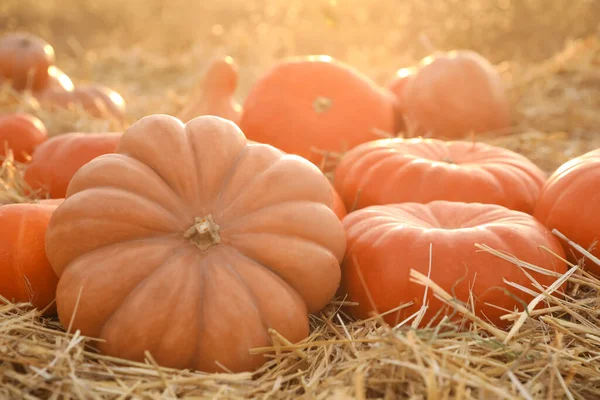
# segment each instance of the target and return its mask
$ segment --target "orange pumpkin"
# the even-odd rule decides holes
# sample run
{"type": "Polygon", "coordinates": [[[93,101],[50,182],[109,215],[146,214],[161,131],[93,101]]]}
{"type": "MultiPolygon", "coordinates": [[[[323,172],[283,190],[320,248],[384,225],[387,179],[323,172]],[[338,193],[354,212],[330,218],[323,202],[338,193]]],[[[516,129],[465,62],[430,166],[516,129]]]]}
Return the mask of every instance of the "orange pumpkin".
{"type": "Polygon", "coordinates": [[[395,97],[396,120],[395,131],[396,133],[405,131],[406,127],[403,115],[403,106],[404,91],[409,80],[414,76],[417,71],[417,67],[406,67],[398,70],[393,80],[388,83],[386,87],[389,91],[393,93],[395,97]]]}
{"type": "Polygon", "coordinates": [[[435,200],[442,200],[499,204],[511,209],[531,213],[545,179],[545,173],[524,156],[507,149],[479,142],[453,141],[414,138],[410,139],[396,138],[375,141],[358,146],[346,153],[335,172],[334,185],[349,211],[375,205],[409,202],[426,203],[435,200]]]}
{"type": "Polygon", "coordinates": [[[19,162],[26,162],[36,147],[47,139],[48,135],[46,128],[42,121],[32,115],[24,113],[17,113],[13,114],[0,115],[0,156],[6,156],[6,150],[11,148],[15,160],[19,162]]]}
{"type": "Polygon", "coordinates": [[[10,81],[14,89],[20,91],[27,89],[34,90],[39,90],[45,88],[49,79],[48,72],[48,68],[54,64],[55,58],[54,50],[51,45],[41,38],[33,34],[22,32],[11,33],[6,34],[0,38],[0,80],[4,79],[10,81]]]}
{"type": "MultiPolygon", "coordinates": [[[[69,76],[57,67],[53,65],[48,68],[49,79],[46,90],[56,90],[66,92],[70,92],[74,90],[74,86],[72,81],[69,76]]],[[[34,95],[39,98],[39,97],[43,97],[43,91],[39,92],[34,92],[34,95]]]]}
{"type": "Polygon", "coordinates": [[[58,108],[67,109],[75,107],[80,107],[93,117],[100,118],[113,118],[121,121],[125,119],[126,106],[125,102],[121,95],[107,86],[95,83],[88,83],[74,86],[73,90],[65,90],[61,87],[50,88],[39,94],[38,98],[42,104],[50,109],[54,109],[58,108]]]}
{"type": "Polygon", "coordinates": [[[141,361],[147,349],[160,365],[209,371],[219,370],[217,361],[232,371],[253,370],[265,361],[264,357],[249,354],[249,349],[270,344],[268,329],[273,328],[294,343],[309,334],[308,313],[318,311],[330,301],[339,285],[341,260],[346,249],[343,225],[332,210],[332,187],[319,169],[300,157],[284,154],[271,146],[249,143],[233,122],[214,116],[200,116],[183,125],[179,119],[164,115],[151,115],[135,123],[122,135],[117,154],[102,155],[81,168],[74,176],[65,199],[53,216],[48,230],[46,249],[51,265],[60,277],[57,293],[58,314],[61,321],[86,335],[103,339],[97,346],[108,355],[141,361]]]}
{"type": "Polygon", "coordinates": [[[77,170],[92,159],[103,154],[115,152],[121,135],[120,133],[67,133],[52,137],[37,148],[34,152],[30,163],[25,170],[24,179],[33,189],[48,193],[51,198],[64,198],[70,181],[77,170]]]}
{"type": "MultiPolygon", "coordinates": [[[[556,229],[580,246],[589,249],[596,241],[600,241],[600,193],[598,189],[600,185],[600,148],[574,158],[559,167],[548,179],[542,189],[534,213],[535,217],[551,229],[556,229]]],[[[587,268],[591,271],[600,275],[600,266],[588,261],[587,268]]],[[[577,257],[573,257],[568,243],[564,244],[570,258],[580,257],[580,253],[575,250],[572,251],[577,257]]],[[[595,257],[600,257],[600,247],[597,243],[591,252],[595,257]]]]}
{"type": "MultiPolygon", "coordinates": [[[[506,252],[519,259],[546,270],[562,274],[567,270],[566,264],[538,246],[545,246],[560,256],[565,256],[560,243],[541,223],[528,214],[489,204],[436,201],[427,204],[409,203],[369,207],[349,214],[343,221],[347,236],[347,251],[342,267],[342,293],[348,293],[348,301],[360,303],[357,307],[347,307],[356,318],[368,318],[375,309],[381,314],[404,304],[408,306],[385,316],[387,323],[395,325],[418,311],[423,304],[425,287],[410,280],[410,270],[414,269],[430,279],[461,302],[466,303],[470,301],[468,292],[472,291],[476,314],[500,327],[504,327],[509,323],[499,318],[508,310],[523,310],[523,305],[532,300],[531,296],[508,285],[504,281],[512,282],[535,291],[534,284],[520,268],[510,262],[475,247],[475,244],[487,245],[496,250],[506,252]]],[[[428,307],[420,326],[439,321],[443,315],[448,315],[454,310],[445,308],[430,288],[426,296],[428,307]]],[[[537,282],[546,287],[553,283],[558,277],[526,270],[537,282]]]]}
{"type": "Polygon", "coordinates": [[[366,77],[350,67],[326,56],[312,56],[289,59],[276,65],[261,78],[251,89],[244,104],[240,127],[251,140],[272,145],[286,152],[300,155],[318,165],[323,161],[322,151],[341,152],[367,141],[381,138],[383,133],[392,134],[394,130],[394,102],[392,94],[379,87],[366,77]]]}
{"type": "Polygon", "coordinates": [[[464,138],[472,134],[503,130],[510,127],[509,103],[501,78],[492,65],[480,55],[471,51],[454,51],[447,53],[437,53],[422,60],[418,67],[418,71],[407,83],[400,101],[403,105],[403,114],[409,136],[426,136],[450,139],[464,138]]]}
{"type": "Polygon", "coordinates": [[[14,302],[29,302],[36,308],[40,310],[47,308],[45,315],[50,316],[56,314],[56,306],[53,302],[58,279],[46,258],[45,249],[45,234],[49,220],[56,206],[44,204],[10,204],[0,206],[0,270],[0,295],[14,302]]]}
{"type": "Polygon", "coordinates": [[[210,65],[201,83],[192,95],[189,101],[181,112],[179,117],[182,121],[186,122],[198,116],[205,115],[211,115],[218,116],[239,124],[240,116],[242,111],[241,107],[234,98],[238,80],[238,68],[231,56],[223,58],[214,60],[210,65]]]}

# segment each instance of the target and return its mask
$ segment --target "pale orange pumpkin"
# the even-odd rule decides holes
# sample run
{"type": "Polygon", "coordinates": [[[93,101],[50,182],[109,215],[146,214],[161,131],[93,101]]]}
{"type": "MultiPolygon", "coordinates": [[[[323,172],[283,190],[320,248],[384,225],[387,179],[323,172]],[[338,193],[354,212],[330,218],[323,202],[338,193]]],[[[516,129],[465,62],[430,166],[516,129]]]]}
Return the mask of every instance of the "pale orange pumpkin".
{"type": "Polygon", "coordinates": [[[83,83],[74,86],[73,90],[65,90],[65,86],[57,85],[38,94],[38,98],[41,104],[50,110],[57,109],[71,109],[76,107],[80,107],[91,116],[98,118],[115,119],[119,121],[124,121],[126,110],[126,104],[123,98],[119,93],[104,85],[97,83],[83,83]]]}
{"type": "Polygon", "coordinates": [[[242,109],[235,99],[234,96],[237,86],[238,76],[238,68],[232,57],[224,57],[212,61],[209,66],[202,81],[191,96],[187,103],[178,116],[182,121],[186,122],[198,116],[207,115],[213,115],[228,119],[237,124],[239,124],[242,109]]]}
{"type": "Polygon", "coordinates": [[[232,122],[215,116],[198,117],[184,124],[176,118],[164,115],[151,115],[136,122],[123,134],[116,154],[100,156],[79,169],[72,180],[65,199],[53,215],[47,234],[46,250],[52,266],[60,278],[57,293],[58,314],[62,323],[80,330],[84,335],[102,338],[97,347],[107,354],[139,361],[144,359],[144,352],[148,350],[160,365],[217,372],[217,361],[232,371],[252,370],[264,363],[265,357],[249,354],[249,349],[270,345],[268,328],[273,328],[294,343],[309,334],[308,313],[318,311],[332,299],[339,285],[341,260],[345,249],[345,236],[341,222],[332,210],[332,191],[329,182],[319,169],[301,157],[286,155],[272,146],[248,143],[239,128],[232,122]]]}
{"type": "Polygon", "coordinates": [[[503,132],[510,127],[510,107],[503,81],[493,66],[482,56],[472,51],[453,51],[446,53],[438,52],[422,60],[417,67],[418,71],[406,82],[400,101],[403,106],[402,112],[407,129],[407,136],[423,136],[450,139],[466,138],[473,134],[492,132],[503,132]]]}

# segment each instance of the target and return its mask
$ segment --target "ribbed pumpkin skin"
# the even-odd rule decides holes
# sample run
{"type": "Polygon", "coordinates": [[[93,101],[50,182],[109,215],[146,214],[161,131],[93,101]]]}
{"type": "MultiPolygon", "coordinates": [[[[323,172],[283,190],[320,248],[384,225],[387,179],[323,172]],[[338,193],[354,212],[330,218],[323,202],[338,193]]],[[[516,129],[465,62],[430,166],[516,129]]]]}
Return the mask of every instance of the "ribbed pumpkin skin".
{"type": "Polygon", "coordinates": [[[240,126],[249,139],[262,143],[270,144],[288,153],[297,154],[318,165],[323,161],[321,151],[340,153],[361,143],[380,138],[385,134],[394,134],[394,97],[387,91],[380,88],[370,80],[345,64],[325,56],[310,56],[290,59],[277,64],[264,74],[251,89],[244,103],[240,126]]]}
{"type": "Polygon", "coordinates": [[[48,137],[48,132],[43,122],[36,117],[25,113],[10,114],[0,115],[0,156],[6,156],[6,146],[11,149],[15,160],[19,162],[25,162],[37,146],[44,142],[48,137]]]}
{"type": "MultiPolygon", "coordinates": [[[[534,216],[551,229],[556,229],[575,243],[587,249],[596,241],[600,240],[600,178],[600,148],[574,158],[559,167],[548,179],[543,187],[534,211],[534,216]]],[[[585,263],[587,269],[596,274],[600,274],[600,267],[589,261],[585,263]]],[[[572,258],[572,252],[578,257],[582,257],[579,252],[570,248],[568,244],[564,243],[568,255],[572,258]]],[[[600,257],[600,247],[597,243],[591,252],[595,257],[600,257]]]]}
{"type": "Polygon", "coordinates": [[[524,156],[507,149],[478,142],[456,141],[444,141],[436,139],[411,139],[395,138],[375,141],[358,146],[346,153],[336,170],[334,184],[349,211],[375,205],[409,202],[425,203],[436,200],[442,200],[498,204],[516,210],[531,213],[545,179],[545,173],[524,156]]]}
{"type": "MultiPolygon", "coordinates": [[[[396,324],[418,311],[423,303],[425,287],[410,281],[410,269],[414,269],[432,280],[463,303],[469,302],[469,290],[473,292],[476,313],[500,327],[506,327],[508,322],[500,319],[506,312],[485,304],[489,303],[510,310],[523,308],[521,301],[530,302],[531,297],[504,283],[503,279],[534,289],[530,279],[514,264],[476,248],[475,244],[487,245],[496,250],[504,251],[521,260],[561,274],[566,272],[566,264],[538,247],[545,246],[560,256],[565,256],[558,239],[530,215],[495,205],[438,201],[427,204],[410,203],[369,207],[350,214],[343,221],[347,236],[347,253],[343,262],[341,294],[348,293],[348,301],[360,303],[358,307],[347,307],[356,318],[369,318],[373,310],[370,298],[380,314],[411,301],[415,304],[386,316],[385,320],[391,324],[396,324]],[[430,273],[430,243],[432,248],[430,273]]],[[[450,310],[443,311],[436,320],[436,315],[444,306],[429,289],[427,297],[429,305],[421,326],[425,326],[429,321],[437,321],[450,310]]],[[[527,270],[541,285],[548,286],[558,278],[527,270]]]]}
{"type": "Polygon", "coordinates": [[[112,132],[106,133],[68,133],[54,136],[35,149],[32,159],[25,172],[24,179],[34,190],[40,190],[48,193],[51,198],[64,198],[71,179],[77,170],[86,163],[99,155],[115,152],[122,133],[112,132]]]}
{"type": "Polygon", "coordinates": [[[3,35],[0,39],[0,81],[7,80],[11,82],[11,85],[15,90],[20,91],[27,89],[34,90],[39,90],[46,87],[49,81],[48,68],[55,63],[55,55],[52,46],[38,36],[24,32],[16,32],[3,35]]]}
{"type": "Polygon", "coordinates": [[[47,235],[47,253],[52,266],[60,277],[57,293],[58,314],[62,323],[81,330],[83,334],[104,339],[98,346],[105,354],[143,361],[145,349],[149,351],[160,365],[217,372],[216,360],[233,371],[253,370],[265,362],[265,357],[249,354],[248,349],[270,345],[269,328],[273,328],[293,342],[307,337],[309,329],[307,313],[319,310],[330,301],[339,285],[341,260],[345,250],[345,236],[341,222],[332,210],[332,191],[328,180],[316,167],[300,157],[285,154],[270,146],[249,143],[236,125],[224,119],[212,116],[197,117],[184,125],[172,116],[152,115],[135,122],[123,135],[117,153],[101,156],[81,168],[74,176],[65,199],[52,218],[47,235]],[[77,315],[71,319],[77,303],[77,315]]]}
{"type": "Polygon", "coordinates": [[[500,131],[510,127],[510,106],[502,79],[492,65],[480,55],[471,51],[454,51],[447,53],[436,53],[422,61],[418,66],[418,71],[408,82],[403,91],[403,114],[409,136],[415,137],[420,136],[453,139],[467,138],[473,133],[477,134],[492,131],[500,131]]]}
{"type": "Polygon", "coordinates": [[[396,74],[396,76],[385,86],[389,91],[395,95],[395,110],[396,114],[395,119],[395,133],[405,132],[406,126],[403,115],[404,105],[404,92],[409,81],[417,72],[417,68],[413,66],[399,69],[396,74]]]}
{"type": "Polygon", "coordinates": [[[212,115],[225,118],[239,125],[242,109],[234,97],[237,88],[238,76],[238,69],[237,65],[231,57],[224,57],[212,61],[201,83],[196,89],[179,115],[179,119],[186,122],[198,116],[207,115],[212,115]]]}
{"type": "Polygon", "coordinates": [[[12,301],[19,302],[29,302],[40,311],[50,305],[44,314],[47,316],[56,315],[56,304],[49,305],[54,301],[58,279],[46,258],[45,247],[45,239],[46,229],[56,205],[42,204],[9,204],[0,206],[0,270],[0,295],[12,301]]]}

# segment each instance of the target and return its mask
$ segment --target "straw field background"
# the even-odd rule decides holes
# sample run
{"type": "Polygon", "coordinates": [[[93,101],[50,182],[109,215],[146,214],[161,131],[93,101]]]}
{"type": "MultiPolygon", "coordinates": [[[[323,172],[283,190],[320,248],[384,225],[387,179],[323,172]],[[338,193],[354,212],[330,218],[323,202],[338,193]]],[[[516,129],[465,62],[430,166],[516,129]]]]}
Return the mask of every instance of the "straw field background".
{"type": "MultiPolygon", "coordinates": [[[[327,54],[351,64],[382,85],[388,82],[398,68],[410,65],[436,49],[472,48],[496,64],[506,83],[512,106],[512,133],[501,138],[487,137],[480,139],[523,153],[548,173],[569,159],[600,146],[600,0],[404,0],[223,0],[203,1],[181,0],[1,0],[0,5],[0,33],[25,29],[46,38],[55,48],[58,66],[76,81],[98,81],[120,91],[128,105],[126,123],[91,118],[80,110],[49,112],[27,96],[18,98],[6,88],[0,92],[0,113],[21,110],[40,117],[52,135],[73,131],[85,132],[122,130],[142,116],[155,113],[175,114],[183,106],[211,58],[230,54],[240,65],[239,102],[266,67],[290,55],[327,54]]],[[[506,314],[515,324],[510,331],[500,331],[474,318],[467,305],[461,305],[423,276],[412,276],[475,323],[466,332],[451,324],[439,327],[384,326],[378,320],[354,321],[339,310],[339,298],[319,314],[311,317],[312,335],[300,344],[291,344],[273,332],[273,348],[254,349],[270,359],[256,374],[209,374],[160,368],[150,356],[146,363],[137,364],[96,354],[88,345],[94,340],[67,331],[55,320],[41,318],[38,312],[0,299],[0,398],[50,399],[263,398],[342,399],[358,398],[465,399],[592,399],[600,397],[600,280],[580,267],[598,260],[574,244],[573,250],[582,260],[558,280],[569,282],[565,297],[557,297],[547,290],[538,297],[546,305],[532,314],[506,314]]],[[[23,196],[20,166],[5,159],[0,170],[0,201],[5,202],[30,201],[23,196]]],[[[500,257],[507,257],[493,249],[481,248],[500,257]]]]}

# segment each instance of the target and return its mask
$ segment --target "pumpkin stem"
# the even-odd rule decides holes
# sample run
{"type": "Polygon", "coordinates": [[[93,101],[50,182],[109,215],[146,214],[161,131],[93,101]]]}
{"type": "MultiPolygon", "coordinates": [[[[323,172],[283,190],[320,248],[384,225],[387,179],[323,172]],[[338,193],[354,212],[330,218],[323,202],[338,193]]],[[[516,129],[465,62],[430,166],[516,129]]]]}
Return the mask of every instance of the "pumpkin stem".
{"type": "Polygon", "coordinates": [[[455,164],[454,160],[452,158],[448,157],[444,157],[442,160],[443,162],[451,164],[455,164]]]}
{"type": "Polygon", "coordinates": [[[327,111],[332,105],[334,101],[330,98],[319,96],[314,100],[313,105],[315,112],[319,113],[323,113],[327,111]]]}
{"type": "Polygon", "coordinates": [[[183,233],[184,238],[188,239],[198,248],[203,251],[214,245],[221,243],[221,239],[219,233],[220,228],[215,222],[210,214],[204,218],[196,217],[193,225],[183,233]]]}

